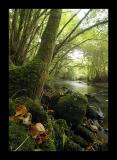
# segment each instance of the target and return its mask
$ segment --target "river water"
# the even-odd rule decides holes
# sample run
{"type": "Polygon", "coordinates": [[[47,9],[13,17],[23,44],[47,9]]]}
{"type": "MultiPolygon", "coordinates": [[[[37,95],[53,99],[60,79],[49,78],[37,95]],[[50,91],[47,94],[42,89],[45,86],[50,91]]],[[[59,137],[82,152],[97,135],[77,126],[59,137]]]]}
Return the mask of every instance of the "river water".
{"type": "Polygon", "coordinates": [[[100,107],[103,113],[104,113],[104,118],[105,116],[104,120],[103,125],[104,128],[108,128],[108,84],[106,83],[95,83],[89,84],[85,82],[79,81],[70,81],[66,80],[68,81],[58,80],[60,81],[55,81],[55,84],[59,84],[57,85],[61,86],[65,85],[70,88],[69,89],[75,92],[77,92],[77,91],[83,94],[90,94],[95,96],[100,102],[100,107]]]}

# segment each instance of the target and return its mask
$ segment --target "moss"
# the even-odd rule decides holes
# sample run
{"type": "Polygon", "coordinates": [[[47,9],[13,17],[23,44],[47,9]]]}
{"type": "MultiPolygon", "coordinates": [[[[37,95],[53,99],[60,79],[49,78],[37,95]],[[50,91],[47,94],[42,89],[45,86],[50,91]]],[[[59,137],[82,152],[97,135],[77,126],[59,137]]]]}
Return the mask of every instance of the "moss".
{"type": "Polygon", "coordinates": [[[15,114],[16,106],[15,102],[11,99],[9,99],[9,115],[14,115],[15,114]]]}
{"type": "Polygon", "coordinates": [[[87,110],[86,114],[88,118],[95,119],[99,118],[98,117],[98,115],[96,107],[92,106],[91,108],[90,105],[87,109],[87,110]]]}
{"type": "Polygon", "coordinates": [[[66,143],[65,142],[64,151],[82,151],[82,149],[79,144],[78,144],[74,142],[70,139],[68,139],[66,143]]]}
{"type": "Polygon", "coordinates": [[[93,142],[95,139],[94,133],[92,132],[88,129],[80,125],[78,126],[77,127],[77,128],[75,132],[75,133],[80,135],[82,137],[88,142],[93,142]]]}
{"type": "MultiPolygon", "coordinates": [[[[12,151],[16,149],[16,148],[20,146],[20,145],[30,134],[27,128],[21,124],[17,123],[14,121],[9,121],[9,150],[12,151]]],[[[26,142],[16,151],[33,151],[35,147],[35,141],[30,137],[26,140],[26,142]]]]}
{"type": "Polygon", "coordinates": [[[71,138],[74,142],[79,144],[81,147],[86,147],[88,143],[87,142],[85,139],[80,136],[73,134],[71,138]]]}
{"type": "Polygon", "coordinates": [[[50,136],[48,140],[48,141],[44,143],[41,145],[41,149],[43,149],[45,151],[56,151],[56,147],[54,142],[54,138],[53,140],[50,136]]]}
{"type": "Polygon", "coordinates": [[[53,122],[53,126],[55,134],[55,142],[57,150],[59,151],[63,150],[65,142],[67,138],[66,133],[67,131],[68,133],[69,129],[65,120],[63,119],[59,119],[53,122]]]}
{"type": "Polygon", "coordinates": [[[58,102],[57,106],[57,110],[58,116],[59,116],[64,119],[68,122],[70,122],[74,125],[77,125],[81,123],[82,119],[85,115],[86,114],[87,102],[82,96],[78,95],[77,96],[71,95],[67,95],[62,97],[61,97],[58,102]]]}
{"type": "Polygon", "coordinates": [[[57,103],[61,96],[59,93],[57,93],[51,97],[51,105],[53,109],[56,109],[57,103]]]}
{"type": "Polygon", "coordinates": [[[48,136],[49,138],[47,142],[44,143],[39,147],[45,151],[56,151],[55,137],[55,132],[53,126],[53,121],[55,120],[50,118],[52,117],[48,116],[47,117],[47,123],[45,125],[48,130],[48,136]]]}

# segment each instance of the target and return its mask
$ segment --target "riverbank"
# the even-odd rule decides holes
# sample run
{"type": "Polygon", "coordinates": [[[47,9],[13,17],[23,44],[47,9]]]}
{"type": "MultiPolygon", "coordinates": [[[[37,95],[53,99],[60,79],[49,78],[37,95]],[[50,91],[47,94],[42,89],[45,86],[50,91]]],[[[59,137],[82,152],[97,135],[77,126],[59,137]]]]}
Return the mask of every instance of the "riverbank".
{"type": "MultiPolygon", "coordinates": [[[[10,133],[10,151],[18,147],[18,144],[22,143],[22,134],[26,136],[26,132],[30,137],[30,141],[26,142],[21,150],[25,150],[32,151],[30,150],[43,151],[102,151],[107,150],[108,146],[108,129],[105,129],[102,124],[104,117],[101,111],[98,106],[96,106],[89,104],[95,102],[99,105],[96,98],[90,94],[84,95],[79,92],[72,91],[68,84],[63,86],[56,84],[58,83],[53,83],[53,85],[45,86],[44,93],[42,100],[40,105],[38,101],[36,102],[27,97],[18,97],[10,101],[10,111],[11,115],[16,112],[16,105],[22,105],[26,106],[28,111],[32,115],[31,124],[41,123],[47,131],[46,136],[46,140],[41,142],[33,138],[33,140],[29,131],[31,130],[25,131],[31,127],[25,125],[21,119],[20,123],[16,121],[14,125],[10,119],[10,133]],[[17,143],[16,137],[20,137],[19,138],[17,143]],[[12,129],[17,126],[17,130],[12,129]],[[21,129],[23,125],[23,130],[21,129]],[[25,147],[25,145],[30,147],[25,147]],[[40,142],[38,145],[37,142],[40,142]]],[[[80,84],[80,86],[82,85],[84,84],[80,84]]],[[[43,137],[42,135],[39,137],[43,137]]]]}

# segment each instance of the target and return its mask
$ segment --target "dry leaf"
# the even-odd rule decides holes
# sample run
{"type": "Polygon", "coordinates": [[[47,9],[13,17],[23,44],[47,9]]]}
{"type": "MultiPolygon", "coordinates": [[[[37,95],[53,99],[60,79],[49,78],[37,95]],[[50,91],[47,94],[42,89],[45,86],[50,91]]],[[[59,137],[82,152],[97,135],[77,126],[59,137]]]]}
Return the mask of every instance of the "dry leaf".
{"type": "Polygon", "coordinates": [[[41,136],[42,142],[46,142],[48,139],[48,135],[44,134],[39,135],[41,136]]]}
{"type": "Polygon", "coordinates": [[[36,123],[35,126],[39,133],[42,134],[46,132],[46,131],[42,123],[36,123]]]}
{"type": "Polygon", "coordinates": [[[30,127],[30,131],[33,138],[37,138],[37,137],[39,133],[39,132],[33,123],[30,127]]]}
{"type": "Polygon", "coordinates": [[[37,124],[32,124],[30,127],[30,131],[32,135],[33,138],[37,138],[37,136],[39,136],[41,134],[45,133],[46,131],[44,127],[41,123],[35,123],[37,124]]]}
{"type": "Polygon", "coordinates": [[[20,105],[16,108],[16,112],[15,116],[19,116],[20,115],[21,116],[22,114],[22,116],[26,114],[28,111],[25,105],[20,105]]]}

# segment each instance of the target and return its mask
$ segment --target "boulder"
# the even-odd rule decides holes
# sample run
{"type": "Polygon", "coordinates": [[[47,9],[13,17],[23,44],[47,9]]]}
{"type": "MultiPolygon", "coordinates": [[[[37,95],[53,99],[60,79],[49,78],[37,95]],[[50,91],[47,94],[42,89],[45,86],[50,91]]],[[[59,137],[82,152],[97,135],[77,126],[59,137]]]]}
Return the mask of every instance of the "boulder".
{"type": "Polygon", "coordinates": [[[57,104],[56,111],[59,117],[63,118],[64,119],[69,123],[71,122],[73,125],[77,125],[81,123],[82,122],[82,118],[85,116],[86,112],[86,111],[88,104],[85,98],[86,97],[82,97],[84,96],[80,94],[73,94],[71,95],[69,94],[65,96],[62,96],[59,100],[57,104]]]}
{"type": "Polygon", "coordinates": [[[94,142],[95,138],[95,137],[94,133],[87,128],[81,125],[80,126],[79,124],[75,130],[75,134],[78,134],[82,137],[88,142],[90,143],[94,142]]]}
{"type": "Polygon", "coordinates": [[[102,119],[100,120],[104,119],[104,115],[101,110],[101,109],[94,106],[89,106],[88,105],[86,114],[88,118],[95,119],[102,119]]]}

